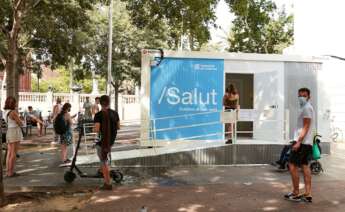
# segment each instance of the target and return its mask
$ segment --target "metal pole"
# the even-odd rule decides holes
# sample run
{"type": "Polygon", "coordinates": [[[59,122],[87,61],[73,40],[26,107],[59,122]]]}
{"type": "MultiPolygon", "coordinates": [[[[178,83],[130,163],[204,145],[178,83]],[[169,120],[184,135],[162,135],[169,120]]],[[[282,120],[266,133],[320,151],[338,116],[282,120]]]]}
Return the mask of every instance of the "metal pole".
{"type": "Polygon", "coordinates": [[[111,96],[111,91],[112,73],[111,74],[112,67],[112,33],[113,35],[112,28],[112,16],[113,6],[113,2],[114,1],[110,0],[109,11],[109,33],[108,50],[108,64],[107,81],[107,96],[108,94],[110,98],[111,96]]]}
{"type": "Polygon", "coordinates": [[[72,59],[69,64],[70,72],[70,77],[69,88],[70,86],[69,90],[70,88],[70,93],[73,93],[72,89],[73,85],[73,79],[74,65],[74,59],[72,59]]]}
{"type": "Polygon", "coordinates": [[[184,25],[183,24],[184,12],[182,9],[181,13],[182,21],[181,33],[180,40],[180,44],[179,51],[183,51],[183,31],[184,25]]]}

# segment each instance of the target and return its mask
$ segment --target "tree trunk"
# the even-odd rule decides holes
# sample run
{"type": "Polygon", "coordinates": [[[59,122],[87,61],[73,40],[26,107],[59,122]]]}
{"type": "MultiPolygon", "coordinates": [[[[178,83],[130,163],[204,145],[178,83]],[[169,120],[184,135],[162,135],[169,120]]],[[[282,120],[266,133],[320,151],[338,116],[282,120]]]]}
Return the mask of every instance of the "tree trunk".
{"type": "Polygon", "coordinates": [[[118,113],[119,112],[118,109],[119,107],[118,102],[119,90],[119,86],[117,82],[114,87],[115,99],[114,97],[115,101],[114,99],[115,103],[115,109],[118,113]]]}
{"type": "MultiPolygon", "coordinates": [[[[3,160],[2,162],[3,156],[2,145],[2,141],[0,141],[0,183],[1,181],[0,186],[0,207],[2,207],[5,203],[4,184],[3,183],[3,160]]],[[[1,134],[0,134],[2,137],[2,131],[1,129],[1,134]]]]}
{"type": "MultiPolygon", "coordinates": [[[[15,90],[16,92],[15,85],[19,83],[16,83],[15,80],[16,67],[17,57],[17,42],[16,38],[11,35],[9,35],[8,44],[8,52],[6,60],[6,64],[5,68],[7,77],[6,78],[6,95],[7,97],[12,96],[16,98],[17,96],[15,90]]],[[[0,183],[0,204],[3,205],[5,200],[4,191],[4,186],[2,176],[3,176],[2,169],[3,171],[2,155],[1,153],[0,158],[1,156],[0,165],[1,172],[0,183]]],[[[0,150],[2,154],[2,144],[0,150]]]]}
{"type": "Polygon", "coordinates": [[[15,73],[15,83],[14,90],[15,88],[14,92],[15,92],[14,96],[19,103],[19,86],[20,82],[19,84],[20,75],[23,75],[17,71],[19,70],[16,70],[15,73]]]}
{"type": "MultiPolygon", "coordinates": [[[[0,144],[0,207],[2,207],[5,203],[5,197],[4,190],[3,177],[4,173],[3,172],[3,150],[2,152],[3,144],[1,139],[0,144]]],[[[0,91],[1,99],[3,96],[3,88],[4,82],[2,82],[0,91]]],[[[0,133],[1,137],[0,138],[2,138],[2,135],[3,131],[1,125],[0,127],[0,133]]],[[[6,80],[7,78],[6,73],[4,75],[4,79],[2,80],[6,80]]],[[[4,102],[2,98],[0,103],[4,102]]],[[[2,106],[4,105],[0,104],[2,106]]],[[[6,161],[6,158],[5,159],[6,161]]]]}
{"type": "Polygon", "coordinates": [[[40,83],[40,79],[41,78],[37,77],[37,89],[39,93],[40,91],[40,86],[39,81],[40,83]]]}
{"type": "Polygon", "coordinates": [[[6,72],[7,76],[6,83],[6,87],[7,97],[11,96],[16,97],[16,91],[17,89],[15,88],[17,83],[15,82],[17,69],[16,68],[18,54],[17,49],[17,42],[16,38],[12,38],[12,36],[10,36],[10,38],[8,42],[8,52],[6,64],[6,72]]]}
{"type": "MultiPolygon", "coordinates": [[[[12,28],[7,34],[7,39],[8,51],[6,59],[6,64],[5,68],[7,77],[6,80],[6,87],[7,97],[11,96],[15,97],[18,102],[19,74],[16,67],[18,58],[18,49],[17,51],[18,43],[18,37],[21,25],[21,21],[23,13],[24,6],[25,0],[12,0],[13,13],[13,17],[12,28]]],[[[2,176],[3,164],[0,159],[1,178],[0,176],[0,203],[3,204],[5,199],[4,194],[4,186],[2,176]]],[[[0,145],[1,149],[0,150],[2,153],[2,145],[0,145]]]]}
{"type": "Polygon", "coordinates": [[[0,71],[4,71],[6,66],[6,61],[5,57],[2,57],[4,56],[0,54],[0,58],[1,66],[0,65],[1,69],[0,71]]]}
{"type": "MultiPolygon", "coordinates": [[[[0,207],[2,207],[5,203],[5,197],[4,190],[3,177],[4,173],[3,172],[3,150],[2,152],[3,144],[1,139],[0,144],[0,207]]],[[[3,90],[2,90],[4,82],[2,82],[1,85],[0,94],[2,98],[3,96],[3,90]]],[[[1,127],[0,128],[0,133],[1,137],[0,138],[2,138],[2,135],[3,131],[1,127]]],[[[5,72],[4,76],[4,80],[6,80],[7,77],[5,72]]],[[[5,102],[2,100],[1,98],[1,102],[5,102]]],[[[1,103],[0,105],[3,106],[1,103]]],[[[5,160],[7,159],[5,158],[4,158],[5,160]]]]}
{"type": "MultiPolygon", "coordinates": [[[[195,50],[194,47],[194,37],[191,33],[188,37],[189,37],[189,39],[190,51],[194,51],[195,50]]],[[[200,46],[199,47],[200,49],[200,46]]]]}
{"type": "Polygon", "coordinates": [[[17,70],[18,54],[18,37],[21,26],[21,21],[23,13],[24,5],[25,1],[21,0],[16,0],[12,2],[13,12],[13,17],[12,28],[10,32],[8,34],[8,40],[7,44],[8,46],[8,52],[6,60],[6,69],[7,77],[6,84],[7,96],[12,96],[16,98],[18,101],[19,79],[19,74],[17,70]]]}

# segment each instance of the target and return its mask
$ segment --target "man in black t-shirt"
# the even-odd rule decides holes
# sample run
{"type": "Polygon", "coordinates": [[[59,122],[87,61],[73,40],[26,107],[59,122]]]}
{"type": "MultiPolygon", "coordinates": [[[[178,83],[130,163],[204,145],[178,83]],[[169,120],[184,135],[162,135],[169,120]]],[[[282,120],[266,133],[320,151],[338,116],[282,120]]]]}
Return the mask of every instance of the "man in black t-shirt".
{"type": "MultiPolygon", "coordinates": [[[[113,110],[109,109],[108,110],[110,118],[110,130],[111,128],[110,135],[110,145],[113,145],[115,141],[117,135],[117,131],[119,128],[119,116],[117,112],[113,110]]],[[[102,110],[96,114],[94,118],[94,122],[95,124],[98,123],[100,124],[100,135],[99,139],[101,139],[102,135],[104,135],[104,132],[102,132],[102,120],[104,119],[103,115],[102,110]]]]}
{"type": "Polygon", "coordinates": [[[98,141],[96,145],[98,155],[100,159],[101,165],[101,170],[103,174],[104,180],[104,185],[100,187],[103,190],[111,190],[112,186],[110,182],[110,174],[108,162],[108,156],[111,152],[111,147],[114,143],[117,135],[117,130],[120,129],[120,125],[119,116],[117,112],[109,108],[110,103],[110,99],[108,95],[103,95],[100,99],[100,103],[102,108],[99,112],[95,114],[94,121],[94,132],[98,133],[98,141]]]}

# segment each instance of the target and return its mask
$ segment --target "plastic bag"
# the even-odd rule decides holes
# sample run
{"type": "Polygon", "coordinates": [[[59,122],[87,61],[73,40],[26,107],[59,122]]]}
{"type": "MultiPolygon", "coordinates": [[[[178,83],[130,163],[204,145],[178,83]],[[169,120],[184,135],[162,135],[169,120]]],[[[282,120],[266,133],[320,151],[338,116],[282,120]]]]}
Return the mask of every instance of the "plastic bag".
{"type": "Polygon", "coordinates": [[[314,143],[312,147],[312,152],[314,161],[315,160],[317,160],[321,158],[321,153],[319,148],[317,144],[318,143],[314,143]]]}

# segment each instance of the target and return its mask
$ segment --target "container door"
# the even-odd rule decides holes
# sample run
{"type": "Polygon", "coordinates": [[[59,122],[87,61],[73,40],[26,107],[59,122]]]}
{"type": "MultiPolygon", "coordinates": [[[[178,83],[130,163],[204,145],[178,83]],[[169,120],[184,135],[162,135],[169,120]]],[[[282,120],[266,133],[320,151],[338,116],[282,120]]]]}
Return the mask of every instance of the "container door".
{"type": "Polygon", "coordinates": [[[258,140],[267,141],[283,141],[284,129],[284,92],[283,71],[268,71],[266,72],[260,72],[254,74],[254,108],[256,113],[256,117],[254,123],[254,139],[258,140]]]}

